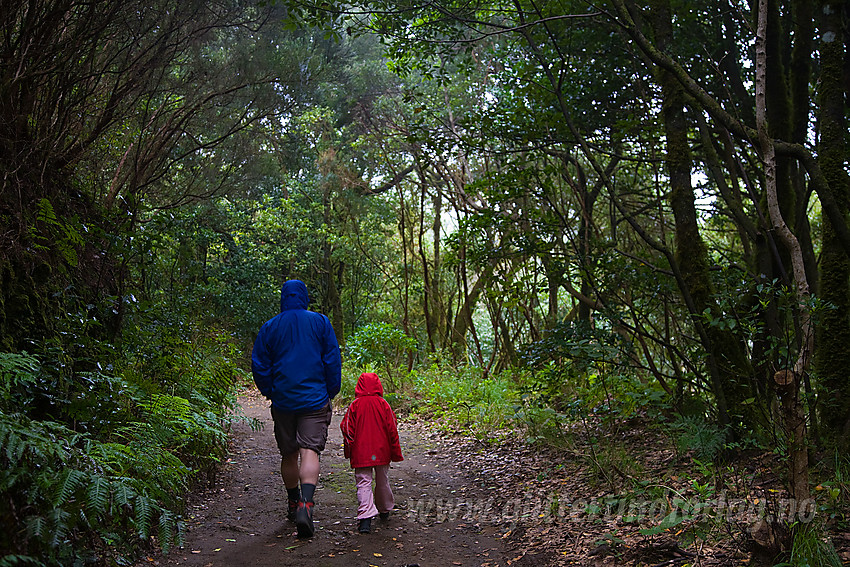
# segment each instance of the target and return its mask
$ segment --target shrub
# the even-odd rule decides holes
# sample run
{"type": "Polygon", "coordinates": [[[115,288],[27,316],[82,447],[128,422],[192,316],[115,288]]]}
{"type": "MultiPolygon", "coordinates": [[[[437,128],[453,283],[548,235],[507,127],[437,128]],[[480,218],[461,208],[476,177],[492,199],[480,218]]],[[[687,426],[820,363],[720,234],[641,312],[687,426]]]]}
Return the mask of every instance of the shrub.
{"type": "Polygon", "coordinates": [[[380,369],[381,378],[388,383],[389,387],[393,390],[404,385],[395,383],[397,378],[401,376],[398,369],[406,367],[406,358],[418,348],[415,339],[407,336],[402,330],[385,323],[372,323],[360,328],[347,340],[346,347],[347,358],[355,367],[380,369]]]}
{"type": "Polygon", "coordinates": [[[175,340],[175,333],[128,333],[126,345],[134,355],[97,364],[113,371],[78,371],[59,342],[51,343],[42,355],[0,352],[0,565],[128,564],[139,551],[155,542],[166,551],[181,543],[183,498],[192,484],[211,474],[228,447],[226,434],[235,402],[235,384],[238,371],[233,350],[214,333],[190,332],[187,340],[175,340]],[[148,340],[143,349],[133,341],[148,340]],[[57,365],[59,360],[69,360],[68,366],[57,365]]]}

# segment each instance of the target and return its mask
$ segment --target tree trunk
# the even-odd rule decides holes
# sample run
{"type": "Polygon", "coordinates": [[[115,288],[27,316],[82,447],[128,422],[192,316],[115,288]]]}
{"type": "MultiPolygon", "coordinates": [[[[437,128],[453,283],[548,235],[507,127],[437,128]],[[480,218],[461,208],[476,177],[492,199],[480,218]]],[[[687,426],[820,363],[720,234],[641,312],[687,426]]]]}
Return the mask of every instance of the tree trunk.
{"type": "MultiPolygon", "coordinates": [[[[344,346],[345,342],[344,327],[344,313],[338,284],[336,271],[333,266],[332,255],[333,249],[331,244],[326,240],[324,244],[323,257],[323,270],[325,275],[326,295],[327,308],[329,312],[329,317],[340,346],[344,346]]],[[[331,226],[333,222],[331,217],[332,213],[331,194],[330,189],[326,189],[324,197],[324,221],[327,226],[331,226]]],[[[339,270],[340,277],[344,270],[339,270]]]]}
{"type": "MultiPolygon", "coordinates": [[[[821,380],[819,396],[825,434],[830,434],[844,445],[848,445],[846,426],[850,409],[850,380],[846,371],[850,364],[850,323],[847,318],[850,311],[850,262],[830,219],[822,218],[821,297],[836,308],[824,311],[819,326],[816,367],[821,380]]],[[[819,127],[821,136],[818,151],[821,168],[843,216],[846,218],[848,207],[848,184],[845,170],[846,156],[845,139],[847,127],[845,117],[844,92],[844,30],[842,24],[842,2],[827,1],[820,4],[822,17],[820,51],[821,62],[819,127]]]]}
{"type": "Polygon", "coordinates": [[[432,308],[435,284],[429,266],[424,239],[426,229],[425,225],[426,209],[425,205],[427,193],[424,179],[421,180],[419,220],[417,239],[418,237],[418,249],[422,267],[423,287],[422,301],[423,313],[430,353],[436,351],[435,340],[434,336],[438,327],[435,323],[432,308]]]}
{"type": "MultiPolygon", "coordinates": [[[[692,163],[688,137],[688,124],[684,112],[687,100],[684,88],[673,75],[664,69],[658,68],[658,79],[662,89],[662,115],[667,143],[666,163],[670,186],[670,205],[675,219],[675,257],[682,274],[683,293],[691,295],[695,312],[691,313],[696,325],[702,325],[701,319],[703,311],[708,310],[716,316],[722,316],[713,298],[714,290],[710,279],[708,254],[698,226],[694,192],[691,181],[692,163]]],[[[720,409],[726,405],[732,415],[746,423],[753,420],[743,403],[751,394],[751,370],[742,346],[733,335],[714,326],[706,325],[704,338],[708,343],[703,345],[710,359],[709,365],[715,375],[712,387],[720,409]]],[[[664,52],[672,44],[672,24],[669,0],[651,0],[648,14],[658,48],[664,52]]],[[[731,423],[731,416],[719,415],[721,423],[731,423]]]]}

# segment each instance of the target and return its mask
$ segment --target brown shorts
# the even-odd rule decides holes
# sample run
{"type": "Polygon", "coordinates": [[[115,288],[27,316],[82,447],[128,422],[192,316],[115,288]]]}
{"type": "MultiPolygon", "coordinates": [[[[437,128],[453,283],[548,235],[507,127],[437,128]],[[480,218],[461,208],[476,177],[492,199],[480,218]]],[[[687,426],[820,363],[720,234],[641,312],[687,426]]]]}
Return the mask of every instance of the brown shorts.
{"type": "Polygon", "coordinates": [[[332,417],[332,407],[330,401],[325,406],[317,410],[305,413],[289,413],[280,411],[272,406],[271,413],[274,423],[275,438],[281,455],[286,456],[296,452],[301,448],[307,448],[319,453],[324,450],[332,417]]]}

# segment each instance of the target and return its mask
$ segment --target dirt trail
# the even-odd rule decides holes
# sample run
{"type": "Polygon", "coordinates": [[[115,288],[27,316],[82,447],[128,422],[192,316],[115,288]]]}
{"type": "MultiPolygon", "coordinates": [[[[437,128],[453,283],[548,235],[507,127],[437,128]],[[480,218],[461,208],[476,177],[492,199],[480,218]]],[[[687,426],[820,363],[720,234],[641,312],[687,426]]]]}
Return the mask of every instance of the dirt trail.
{"type": "Polygon", "coordinates": [[[464,521],[460,513],[453,519],[422,513],[423,508],[443,500],[483,496],[484,487],[474,485],[442,449],[436,449],[409,427],[400,424],[400,435],[405,461],[393,464],[390,475],[397,506],[388,522],[373,521],[373,532],[365,536],[356,532],[356,500],[353,473],[343,456],[339,429],[340,411],[335,412],[327,447],[322,457],[322,471],[317,491],[314,518],[317,534],[310,540],[296,539],[294,525],[285,519],[286,495],[279,474],[279,460],[266,400],[254,392],[247,392],[239,398],[245,414],[264,423],[264,430],[254,432],[244,423],[234,425],[232,455],[225,465],[216,485],[190,503],[184,547],[157,559],[150,558],[142,563],[172,566],[349,566],[460,566],[491,567],[508,565],[499,526],[464,521]]]}

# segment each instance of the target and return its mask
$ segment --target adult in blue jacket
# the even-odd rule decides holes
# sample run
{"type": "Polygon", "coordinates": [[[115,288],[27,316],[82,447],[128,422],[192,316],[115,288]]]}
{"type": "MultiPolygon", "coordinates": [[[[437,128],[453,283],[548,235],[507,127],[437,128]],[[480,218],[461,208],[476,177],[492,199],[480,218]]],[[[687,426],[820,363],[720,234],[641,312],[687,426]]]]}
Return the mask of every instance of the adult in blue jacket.
{"type": "Polygon", "coordinates": [[[313,533],[313,498],[320,471],[319,455],[324,450],[332,414],[331,400],[341,389],[341,357],[338,342],[327,316],[307,310],[309,300],[306,285],[300,280],[289,280],[282,286],[281,301],[281,313],[265,323],[260,330],[254,344],[252,356],[252,371],[254,380],[261,393],[270,400],[276,440],[281,454],[281,474],[288,493],[288,518],[296,523],[299,537],[311,537],[313,533]]]}

